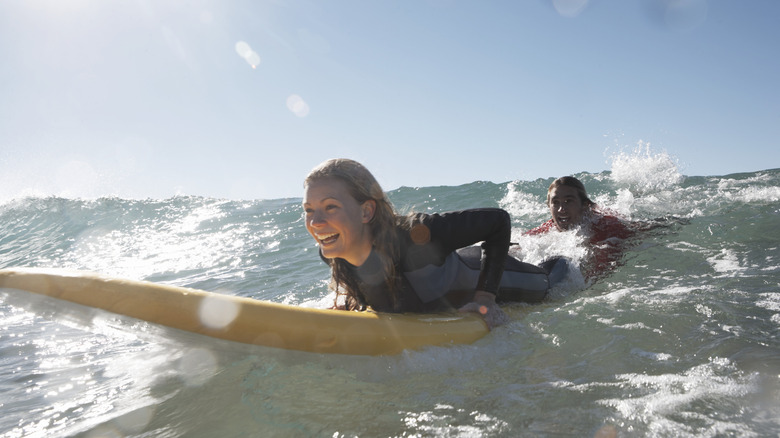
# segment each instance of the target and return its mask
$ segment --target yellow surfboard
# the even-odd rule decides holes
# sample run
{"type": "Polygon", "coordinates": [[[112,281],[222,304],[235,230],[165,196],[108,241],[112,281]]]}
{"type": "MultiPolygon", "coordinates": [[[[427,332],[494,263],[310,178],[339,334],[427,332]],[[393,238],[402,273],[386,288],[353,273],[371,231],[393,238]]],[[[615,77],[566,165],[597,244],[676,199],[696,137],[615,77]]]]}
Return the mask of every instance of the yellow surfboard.
{"type": "Polygon", "coordinates": [[[428,346],[471,343],[487,334],[487,326],[480,317],[467,314],[391,314],[369,312],[354,312],[300,307],[148,282],[112,278],[88,272],[53,269],[20,268],[0,270],[0,288],[20,290],[44,295],[170,327],[235,342],[311,352],[357,355],[392,355],[407,349],[417,349],[428,346]]]}

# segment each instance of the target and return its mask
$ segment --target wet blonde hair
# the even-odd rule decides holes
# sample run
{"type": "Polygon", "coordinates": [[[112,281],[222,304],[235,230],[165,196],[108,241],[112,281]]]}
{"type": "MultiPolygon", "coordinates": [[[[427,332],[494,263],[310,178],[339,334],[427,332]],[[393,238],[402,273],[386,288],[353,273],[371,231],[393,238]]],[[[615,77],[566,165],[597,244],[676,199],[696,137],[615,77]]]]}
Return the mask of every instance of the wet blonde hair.
{"type": "MultiPolygon", "coordinates": [[[[368,223],[371,233],[374,250],[380,258],[384,273],[385,281],[393,294],[398,290],[399,282],[395,267],[396,261],[400,259],[399,239],[396,231],[397,215],[392,204],[374,176],[362,164],[350,159],[339,158],[327,160],[311,170],[304,181],[304,188],[317,180],[336,179],[345,183],[351,196],[361,205],[367,201],[372,200],[377,204],[373,217],[368,223]]],[[[349,263],[340,258],[328,259],[331,267],[331,287],[336,293],[336,302],[341,295],[345,296],[345,304],[348,310],[363,310],[366,306],[365,299],[360,291],[357,279],[349,274],[349,263]]],[[[395,295],[391,298],[395,304],[398,300],[395,295]]]]}

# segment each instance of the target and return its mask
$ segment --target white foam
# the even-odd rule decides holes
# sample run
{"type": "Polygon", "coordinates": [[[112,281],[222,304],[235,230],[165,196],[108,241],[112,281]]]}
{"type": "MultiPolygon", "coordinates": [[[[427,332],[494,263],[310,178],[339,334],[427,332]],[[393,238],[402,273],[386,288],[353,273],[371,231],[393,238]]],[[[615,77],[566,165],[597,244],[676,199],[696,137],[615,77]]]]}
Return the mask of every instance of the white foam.
{"type": "Polygon", "coordinates": [[[507,185],[507,193],[499,202],[499,206],[507,211],[514,218],[526,218],[532,221],[540,222],[547,219],[549,212],[544,200],[530,193],[521,190],[518,183],[512,183],[507,185]]]}
{"type": "Polygon", "coordinates": [[[763,293],[758,296],[762,297],[754,303],[758,306],[772,311],[780,312],[780,292],[772,292],[770,293],[763,293]]]}
{"type": "Polygon", "coordinates": [[[780,187],[749,187],[743,188],[733,193],[728,193],[724,194],[729,200],[737,202],[741,201],[746,203],[763,202],[776,202],[780,201],[780,187]]]}
{"type": "Polygon", "coordinates": [[[685,179],[680,173],[674,159],[665,152],[652,152],[650,144],[640,141],[637,147],[628,152],[621,151],[612,157],[611,176],[614,182],[621,186],[627,186],[633,193],[644,194],[665,190],[680,184],[685,179]]]}
{"type": "Polygon", "coordinates": [[[707,258],[708,262],[716,272],[730,276],[735,276],[740,273],[746,271],[745,267],[741,266],[737,253],[733,249],[724,248],[717,255],[707,258]]]}
{"type": "Polygon", "coordinates": [[[630,421],[640,421],[648,424],[649,428],[664,436],[670,433],[677,435],[681,432],[680,427],[684,425],[674,419],[689,416],[696,416],[699,421],[709,423],[708,428],[723,428],[742,427],[731,423],[723,424],[715,418],[699,414],[693,405],[703,400],[720,399],[737,399],[756,391],[757,383],[755,374],[745,377],[727,359],[715,358],[708,363],[696,366],[680,374],[669,374],[651,375],[639,373],[621,374],[616,377],[620,386],[625,388],[625,397],[599,400],[598,403],[615,408],[620,415],[630,421]]]}
{"type": "Polygon", "coordinates": [[[520,235],[513,239],[519,244],[510,248],[510,255],[515,257],[528,263],[538,264],[549,258],[550,254],[566,257],[573,261],[578,266],[580,261],[587,255],[588,250],[585,244],[585,237],[576,230],[548,233],[534,236],[520,235]]]}
{"type": "Polygon", "coordinates": [[[655,361],[664,362],[672,360],[674,358],[671,354],[665,353],[657,353],[649,352],[638,348],[634,348],[631,350],[631,354],[632,354],[645,358],[651,359],[655,361]]]}

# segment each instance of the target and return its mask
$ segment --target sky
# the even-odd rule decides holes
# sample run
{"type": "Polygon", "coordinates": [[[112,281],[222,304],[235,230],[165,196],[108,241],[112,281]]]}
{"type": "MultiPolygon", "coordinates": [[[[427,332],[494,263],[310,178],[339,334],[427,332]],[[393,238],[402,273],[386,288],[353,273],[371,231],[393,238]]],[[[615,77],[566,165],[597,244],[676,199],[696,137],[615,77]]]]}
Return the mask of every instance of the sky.
{"type": "Polygon", "coordinates": [[[143,199],[187,195],[234,199],[272,199],[302,196],[302,180],[312,167],[329,158],[348,157],[366,164],[387,191],[400,187],[458,185],[479,180],[500,183],[608,170],[615,154],[640,148],[670,154],[684,175],[717,175],[780,168],[780,0],[526,0],[496,1],[448,0],[192,0],[2,0],[0,12],[0,200],[32,195],[83,197],[114,196],[143,199]]]}

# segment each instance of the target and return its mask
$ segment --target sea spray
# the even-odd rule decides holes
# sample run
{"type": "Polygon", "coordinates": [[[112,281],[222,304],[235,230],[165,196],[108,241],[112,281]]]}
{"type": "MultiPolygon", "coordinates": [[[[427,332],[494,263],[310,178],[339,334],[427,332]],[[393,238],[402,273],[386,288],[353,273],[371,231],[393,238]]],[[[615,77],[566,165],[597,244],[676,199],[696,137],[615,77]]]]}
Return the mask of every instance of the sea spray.
{"type": "Polygon", "coordinates": [[[639,142],[638,146],[629,152],[622,151],[611,157],[611,179],[620,187],[626,186],[634,193],[641,195],[671,188],[683,182],[684,178],[680,173],[675,161],[667,152],[654,152],[649,143],[639,142]]]}

